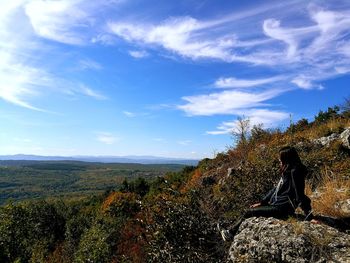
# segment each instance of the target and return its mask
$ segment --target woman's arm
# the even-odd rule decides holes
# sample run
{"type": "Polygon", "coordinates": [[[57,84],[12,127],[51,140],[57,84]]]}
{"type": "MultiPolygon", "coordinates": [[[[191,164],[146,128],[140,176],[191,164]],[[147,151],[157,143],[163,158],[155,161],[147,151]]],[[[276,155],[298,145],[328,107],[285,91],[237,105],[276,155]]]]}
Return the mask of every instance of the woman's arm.
{"type": "Polygon", "coordinates": [[[262,205],[267,205],[270,200],[276,189],[276,187],[275,187],[269,191],[263,198],[260,203],[262,205]]]}
{"type": "Polygon", "coordinates": [[[311,202],[310,198],[307,197],[304,192],[305,187],[305,183],[304,174],[297,169],[293,169],[291,172],[291,177],[293,185],[293,187],[295,191],[295,199],[297,206],[300,206],[303,211],[304,211],[305,215],[310,216],[310,214],[312,218],[311,211],[311,202]]]}

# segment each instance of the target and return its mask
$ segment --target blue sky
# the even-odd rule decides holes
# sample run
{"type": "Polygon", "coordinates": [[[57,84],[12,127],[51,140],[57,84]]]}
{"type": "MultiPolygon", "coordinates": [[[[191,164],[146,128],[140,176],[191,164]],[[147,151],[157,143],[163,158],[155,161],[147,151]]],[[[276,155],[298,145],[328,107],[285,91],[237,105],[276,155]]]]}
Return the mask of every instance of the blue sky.
{"type": "Polygon", "coordinates": [[[350,5],[349,1],[260,1],[184,0],[180,1],[128,0],[11,0],[1,0],[0,17],[0,154],[81,155],[149,155],[192,158],[209,157],[233,144],[230,132],[235,128],[237,117],[243,116],[250,119],[251,125],[263,123],[265,128],[274,127],[286,128],[292,115],[294,122],[303,117],[311,119],[322,109],[341,103],[350,95],[350,5]]]}

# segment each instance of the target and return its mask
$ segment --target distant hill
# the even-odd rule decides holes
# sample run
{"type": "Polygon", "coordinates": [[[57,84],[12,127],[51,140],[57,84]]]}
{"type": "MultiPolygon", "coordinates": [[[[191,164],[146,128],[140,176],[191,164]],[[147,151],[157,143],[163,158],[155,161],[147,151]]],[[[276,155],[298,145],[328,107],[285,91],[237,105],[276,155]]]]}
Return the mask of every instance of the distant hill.
{"type": "Polygon", "coordinates": [[[15,155],[4,155],[0,156],[0,160],[21,160],[44,161],[78,161],[89,162],[112,163],[128,163],[151,164],[174,164],[193,165],[197,165],[199,160],[192,159],[170,158],[151,156],[48,156],[30,155],[19,154],[15,155]]]}

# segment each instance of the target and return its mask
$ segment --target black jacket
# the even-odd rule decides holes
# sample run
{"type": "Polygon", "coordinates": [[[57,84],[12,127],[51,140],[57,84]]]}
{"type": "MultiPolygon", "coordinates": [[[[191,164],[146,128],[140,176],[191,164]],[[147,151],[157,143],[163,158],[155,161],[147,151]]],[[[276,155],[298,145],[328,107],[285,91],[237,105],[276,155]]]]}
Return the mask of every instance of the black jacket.
{"type": "Polygon", "coordinates": [[[294,211],[299,205],[307,216],[311,211],[311,200],[306,196],[304,192],[305,184],[305,177],[307,173],[306,167],[301,164],[289,168],[282,174],[281,183],[270,191],[268,193],[261,201],[262,205],[272,205],[277,206],[281,208],[290,210],[294,211]]]}

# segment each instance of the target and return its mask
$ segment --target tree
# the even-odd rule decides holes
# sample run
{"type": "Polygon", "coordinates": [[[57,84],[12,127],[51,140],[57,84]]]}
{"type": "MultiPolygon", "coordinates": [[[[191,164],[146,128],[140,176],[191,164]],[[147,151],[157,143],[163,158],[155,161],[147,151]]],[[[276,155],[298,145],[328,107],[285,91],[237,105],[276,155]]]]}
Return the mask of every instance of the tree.
{"type": "Polygon", "coordinates": [[[315,118],[315,123],[322,123],[326,122],[332,118],[337,117],[340,110],[339,106],[335,106],[333,107],[328,107],[328,110],[324,112],[321,110],[315,118]]]}
{"type": "Polygon", "coordinates": [[[307,127],[308,129],[309,124],[308,120],[304,118],[301,119],[296,123],[295,124],[293,123],[288,127],[287,132],[291,133],[299,131],[302,131],[306,129],[307,127]]]}
{"type": "Polygon", "coordinates": [[[251,134],[250,137],[252,141],[258,141],[269,136],[270,134],[270,132],[269,131],[264,129],[262,123],[256,125],[255,124],[251,130],[251,134]]]}
{"type": "Polygon", "coordinates": [[[250,119],[243,116],[244,117],[238,117],[235,123],[235,127],[232,132],[233,137],[236,141],[238,145],[243,144],[241,145],[245,145],[248,140],[249,136],[250,128],[250,119]]]}
{"type": "Polygon", "coordinates": [[[348,117],[350,117],[350,96],[344,99],[344,103],[341,106],[341,108],[343,116],[348,117]]]}

